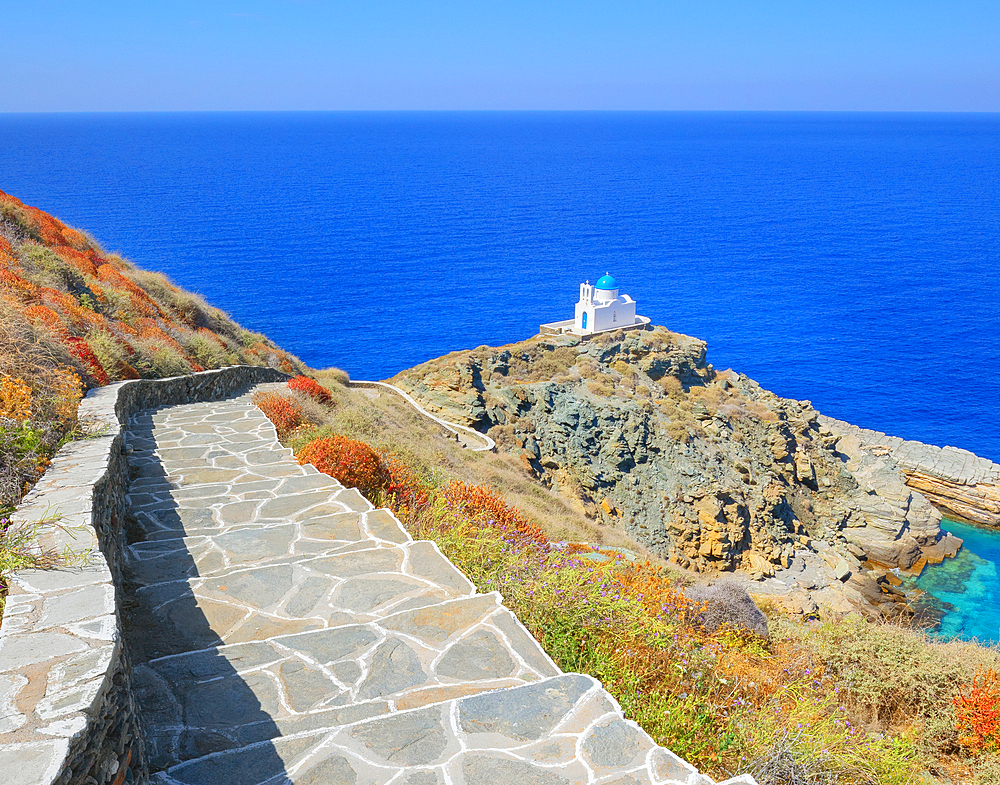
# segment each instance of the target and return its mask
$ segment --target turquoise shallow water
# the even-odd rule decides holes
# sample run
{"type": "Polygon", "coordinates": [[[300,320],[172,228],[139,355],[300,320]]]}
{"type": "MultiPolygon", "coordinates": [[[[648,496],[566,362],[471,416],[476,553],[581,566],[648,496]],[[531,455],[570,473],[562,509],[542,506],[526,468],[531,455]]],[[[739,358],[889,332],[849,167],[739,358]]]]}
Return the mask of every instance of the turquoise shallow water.
{"type": "Polygon", "coordinates": [[[928,566],[917,580],[916,585],[929,593],[941,603],[944,613],[939,628],[933,632],[943,637],[959,637],[963,639],[977,639],[983,643],[1000,643],[1000,578],[997,573],[1000,562],[1000,533],[946,520],[942,524],[942,529],[964,539],[964,545],[957,558],[945,560],[942,564],[928,566]]]}

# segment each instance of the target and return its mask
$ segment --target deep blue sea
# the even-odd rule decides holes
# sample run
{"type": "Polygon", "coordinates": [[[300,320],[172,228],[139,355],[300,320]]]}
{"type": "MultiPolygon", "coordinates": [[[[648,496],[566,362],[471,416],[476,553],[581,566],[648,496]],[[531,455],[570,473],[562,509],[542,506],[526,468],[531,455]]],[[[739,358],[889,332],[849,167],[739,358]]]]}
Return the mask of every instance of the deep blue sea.
{"type": "Polygon", "coordinates": [[[580,282],[610,271],[653,322],[705,339],[716,368],[735,367],[781,395],[811,400],[823,413],[908,438],[960,446],[1000,462],[1000,275],[1000,115],[760,113],[223,113],[211,114],[0,115],[0,188],[77,226],[143,267],[162,271],[313,365],[345,367],[355,378],[381,378],[450,350],[514,341],[535,334],[539,323],[571,317],[580,282]]]}

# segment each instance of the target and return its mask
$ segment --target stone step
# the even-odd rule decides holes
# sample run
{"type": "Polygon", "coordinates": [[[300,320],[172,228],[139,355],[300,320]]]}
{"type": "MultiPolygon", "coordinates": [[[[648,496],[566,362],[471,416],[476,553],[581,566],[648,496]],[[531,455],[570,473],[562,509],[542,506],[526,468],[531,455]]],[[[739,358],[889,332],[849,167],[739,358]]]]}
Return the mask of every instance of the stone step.
{"type": "Polygon", "coordinates": [[[230,401],[174,407],[138,416],[130,423],[132,483],[127,497],[142,539],[127,548],[125,566],[130,592],[123,609],[155,782],[161,785],[221,785],[353,783],[513,785],[576,783],[704,785],[711,782],[650,739],[591,677],[562,673],[495,593],[481,594],[431,541],[413,541],[395,516],[309,466],[300,466],[278,442],[273,427],[246,397],[230,401]]]}
{"type": "Polygon", "coordinates": [[[580,783],[654,785],[701,785],[707,781],[693,767],[657,745],[634,723],[621,718],[620,708],[593,678],[576,674],[562,674],[532,684],[486,692],[329,728],[305,731],[195,758],[171,767],[155,775],[157,785],[256,785],[284,782],[306,785],[361,782],[433,785],[576,785],[580,783]]]}
{"type": "Polygon", "coordinates": [[[257,566],[269,563],[301,561],[303,557],[313,557],[343,551],[411,542],[411,538],[387,509],[366,512],[342,512],[292,523],[234,525],[213,533],[178,537],[164,537],[143,540],[128,547],[126,554],[134,583],[143,586],[189,578],[211,576],[234,568],[257,566]]]}
{"type": "MultiPolygon", "coordinates": [[[[152,629],[135,644],[149,658],[217,645],[266,638],[278,634],[370,621],[394,612],[405,605],[426,605],[473,594],[475,588],[430,542],[421,541],[389,546],[372,541],[371,547],[349,547],[340,552],[231,569],[222,569],[210,576],[198,576],[137,586],[133,596],[133,618],[146,620],[152,629]]],[[[182,564],[191,557],[179,553],[176,558],[182,564]]]]}
{"type": "Polygon", "coordinates": [[[439,606],[395,613],[376,623],[347,625],[157,658],[136,669],[140,703],[152,708],[143,715],[155,768],[211,752],[253,743],[269,738],[340,726],[365,718],[447,701],[457,697],[529,683],[559,673],[537,646],[524,647],[527,634],[500,603],[500,597],[491,594],[459,599],[439,606]]]}
{"type": "Polygon", "coordinates": [[[234,528],[303,521],[331,516],[346,512],[370,512],[375,508],[354,488],[279,494],[260,488],[241,493],[230,493],[227,486],[205,485],[155,494],[144,492],[127,494],[131,509],[145,538],[150,540],[219,534],[234,528]]]}
{"type": "Polygon", "coordinates": [[[269,490],[277,494],[292,492],[340,488],[341,484],[327,475],[308,470],[313,467],[298,467],[294,473],[289,473],[285,467],[272,473],[267,467],[215,468],[184,469],[168,474],[162,470],[158,462],[153,462],[142,467],[129,487],[133,493],[161,494],[180,489],[206,485],[227,484],[237,492],[244,493],[250,490],[269,490]]]}

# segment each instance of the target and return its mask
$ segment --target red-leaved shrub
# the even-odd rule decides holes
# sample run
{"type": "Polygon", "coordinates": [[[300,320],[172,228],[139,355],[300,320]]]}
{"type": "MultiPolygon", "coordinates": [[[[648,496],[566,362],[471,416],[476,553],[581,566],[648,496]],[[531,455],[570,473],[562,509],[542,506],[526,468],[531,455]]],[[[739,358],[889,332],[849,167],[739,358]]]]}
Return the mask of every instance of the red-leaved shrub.
{"type": "Polygon", "coordinates": [[[280,438],[284,438],[305,422],[304,414],[299,404],[287,396],[273,393],[266,393],[260,392],[253,395],[252,401],[273,423],[280,438]]]}
{"type": "Polygon", "coordinates": [[[533,545],[544,549],[548,548],[548,541],[541,529],[526,518],[517,508],[507,504],[497,492],[488,486],[467,484],[456,479],[445,485],[439,492],[439,496],[445,504],[456,512],[479,520],[484,524],[503,530],[511,541],[519,545],[533,545]]]}
{"type": "Polygon", "coordinates": [[[90,347],[84,339],[75,337],[66,337],[66,341],[68,345],[70,354],[80,360],[88,373],[98,385],[106,385],[110,382],[108,376],[98,359],[90,347]]]}
{"type": "Polygon", "coordinates": [[[386,504],[399,513],[404,514],[425,509],[430,502],[430,493],[427,487],[408,463],[398,456],[390,454],[382,456],[382,461],[387,473],[387,480],[381,491],[385,498],[386,504]]]}
{"type": "Polygon", "coordinates": [[[956,711],[956,723],[960,743],[974,753],[983,752],[1000,753],[1000,675],[992,669],[977,672],[970,685],[953,698],[956,711]]]}
{"type": "Polygon", "coordinates": [[[300,464],[311,463],[316,469],[331,476],[347,487],[354,487],[367,497],[373,496],[384,489],[389,480],[389,472],[377,452],[367,444],[338,434],[315,440],[301,449],[297,457],[300,464]]]}
{"type": "Polygon", "coordinates": [[[287,384],[288,388],[294,391],[300,392],[312,398],[318,402],[324,404],[330,403],[332,399],[330,391],[309,377],[302,375],[298,375],[289,380],[287,384]]]}

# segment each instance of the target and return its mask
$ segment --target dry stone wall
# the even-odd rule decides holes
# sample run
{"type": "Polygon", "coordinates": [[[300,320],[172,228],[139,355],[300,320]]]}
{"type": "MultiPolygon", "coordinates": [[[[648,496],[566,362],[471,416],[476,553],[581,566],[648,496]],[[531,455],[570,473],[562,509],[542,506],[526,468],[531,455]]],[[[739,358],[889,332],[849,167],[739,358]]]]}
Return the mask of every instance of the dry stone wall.
{"type": "Polygon", "coordinates": [[[93,435],[66,445],[12,517],[16,524],[58,516],[58,526],[45,528],[43,545],[77,553],[74,566],[57,570],[25,570],[14,575],[0,631],[0,772],[6,785],[117,785],[149,781],[137,709],[131,688],[131,668],[121,642],[121,627],[116,594],[120,589],[125,499],[129,477],[121,424],[138,410],[164,405],[226,398],[255,384],[283,380],[288,376],[268,368],[236,367],[168,379],[125,382],[93,390],[81,404],[79,414],[93,435]]]}

